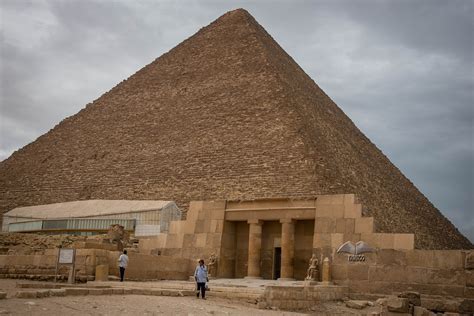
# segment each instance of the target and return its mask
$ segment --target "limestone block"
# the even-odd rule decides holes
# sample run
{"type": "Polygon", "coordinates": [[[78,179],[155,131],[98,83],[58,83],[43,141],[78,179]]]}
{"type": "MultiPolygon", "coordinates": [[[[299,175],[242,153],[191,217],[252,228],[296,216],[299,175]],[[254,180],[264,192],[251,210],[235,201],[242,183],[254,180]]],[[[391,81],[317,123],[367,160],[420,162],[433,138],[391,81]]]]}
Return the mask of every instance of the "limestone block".
{"type": "Polygon", "coordinates": [[[421,306],[421,299],[420,294],[419,292],[411,291],[404,291],[397,296],[400,298],[404,298],[408,299],[409,304],[411,304],[415,306],[421,306]]]}
{"type": "Polygon", "coordinates": [[[61,297],[66,296],[66,290],[64,289],[50,289],[49,292],[50,292],[50,296],[56,296],[61,297]]]}
{"type": "Polygon", "coordinates": [[[369,305],[369,302],[364,300],[349,300],[345,302],[345,305],[350,308],[357,309],[362,309],[369,305]]]}
{"type": "Polygon", "coordinates": [[[317,204],[316,207],[316,218],[322,217],[337,218],[343,218],[344,216],[344,205],[342,204],[317,204]]]}
{"type": "Polygon", "coordinates": [[[404,250],[413,250],[414,248],[414,234],[393,234],[394,236],[394,244],[393,248],[395,249],[404,250]]]}
{"type": "Polygon", "coordinates": [[[65,291],[66,291],[66,295],[69,296],[86,295],[87,295],[89,290],[86,288],[66,288],[65,291]]]}
{"type": "Polygon", "coordinates": [[[387,266],[369,266],[369,279],[371,282],[375,281],[396,282],[400,282],[400,280],[406,280],[407,276],[407,271],[406,267],[389,265],[387,266]]]}
{"type": "Polygon", "coordinates": [[[123,294],[126,295],[130,295],[134,294],[134,289],[130,288],[124,288],[123,290],[123,294]]]}
{"type": "Polygon", "coordinates": [[[464,265],[464,261],[463,252],[459,250],[433,250],[433,267],[443,269],[462,269],[464,265]]]}
{"type": "Polygon", "coordinates": [[[183,246],[184,248],[189,247],[195,247],[196,245],[195,246],[196,235],[194,234],[184,234],[183,239],[183,246]]]}
{"type": "Polygon", "coordinates": [[[183,244],[184,234],[171,234],[171,233],[167,235],[166,246],[166,248],[182,248],[183,244]]]}
{"type": "Polygon", "coordinates": [[[474,269],[474,251],[470,251],[466,253],[465,262],[465,269],[474,269]]]}
{"type": "Polygon", "coordinates": [[[99,288],[95,288],[93,289],[89,289],[89,290],[88,294],[91,295],[103,295],[103,290],[99,288]]]}
{"type": "Polygon", "coordinates": [[[369,278],[369,266],[365,264],[361,263],[350,263],[352,264],[348,264],[348,268],[347,277],[351,280],[368,280],[369,278]]]}
{"type": "Polygon", "coordinates": [[[406,252],[397,250],[389,249],[380,249],[376,254],[376,264],[379,265],[394,265],[403,266],[407,265],[406,252]]]}
{"type": "Polygon", "coordinates": [[[220,248],[221,244],[221,234],[218,233],[214,234],[208,233],[210,234],[206,234],[206,243],[205,247],[210,248],[220,248]]]}
{"type": "Polygon", "coordinates": [[[162,290],[158,289],[151,289],[151,295],[156,296],[161,296],[162,294],[162,290]]]}
{"type": "Polygon", "coordinates": [[[474,271],[465,271],[466,281],[466,286],[469,287],[474,287],[474,271]]]}
{"type": "Polygon", "coordinates": [[[340,233],[335,233],[331,234],[331,247],[336,249],[341,246],[344,242],[344,234],[340,233]]]}
{"type": "Polygon", "coordinates": [[[347,218],[343,218],[339,219],[340,218],[336,219],[336,232],[339,233],[353,234],[354,232],[355,224],[355,220],[351,218],[345,219],[347,218]]]}
{"type": "Polygon", "coordinates": [[[223,228],[224,222],[223,220],[213,220],[215,219],[211,220],[211,224],[210,231],[212,233],[221,233],[223,232],[223,228]]]}
{"type": "Polygon", "coordinates": [[[381,249],[393,249],[394,247],[394,234],[386,233],[374,233],[374,241],[375,245],[371,245],[381,249]]]}
{"type": "Polygon", "coordinates": [[[344,218],[361,218],[362,216],[362,205],[360,204],[355,204],[351,205],[345,205],[343,214],[344,218]]]}
{"type": "Polygon", "coordinates": [[[413,315],[414,316],[431,316],[432,314],[429,310],[420,306],[414,306],[413,315]]]}
{"type": "Polygon", "coordinates": [[[35,291],[18,291],[15,296],[15,297],[20,298],[37,298],[37,292],[35,291]]]}
{"type": "Polygon", "coordinates": [[[314,233],[335,233],[336,231],[336,220],[332,218],[326,217],[322,217],[320,218],[316,218],[315,220],[314,233]]]}
{"type": "Polygon", "coordinates": [[[206,247],[206,243],[207,235],[209,234],[203,233],[199,233],[201,234],[196,234],[195,237],[196,238],[195,247],[199,248],[203,248],[206,247]]]}
{"type": "Polygon", "coordinates": [[[222,209],[214,209],[210,210],[210,218],[208,219],[220,220],[224,220],[225,216],[225,210],[224,208],[222,209]]]}
{"type": "Polygon", "coordinates": [[[7,293],[3,291],[0,291],[0,299],[6,299],[7,295],[7,293]]]}
{"type": "Polygon", "coordinates": [[[362,217],[360,218],[355,218],[355,225],[354,232],[357,233],[373,233],[374,229],[374,218],[372,217],[362,217]]]}
{"type": "Polygon", "coordinates": [[[197,220],[199,216],[199,212],[202,210],[203,206],[203,201],[191,201],[189,207],[189,209],[186,215],[187,220],[189,220],[193,221],[197,220]]]}
{"type": "Polygon", "coordinates": [[[195,229],[195,233],[209,233],[210,231],[210,225],[211,221],[207,219],[203,219],[201,220],[197,220],[196,223],[195,229]]]}
{"type": "Polygon", "coordinates": [[[114,292],[112,288],[103,288],[102,290],[102,294],[104,295],[108,295],[115,294],[112,292],[114,292]]]}
{"type": "Polygon", "coordinates": [[[408,313],[409,311],[409,303],[408,299],[391,296],[387,298],[387,307],[388,311],[392,312],[401,313],[408,313]]]}
{"type": "Polygon", "coordinates": [[[320,248],[331,247],[331,234],[327,233],[316,233],[313,238],[313,248],[320,248]]]}
{"type": "Polygon", "coordinates": [[[349,241],[353,241],[351,242],[355,243],[360,240],[361,240],[361,234],[358,234],[355,233],[351,234],[344,234],[343,238],[344,242],[349,241]]]}
{"type": "Polygon", "coordinates": [[[347,205],[351,205],[355,204],[356,200],[355,194],[344,194],[344,204],[347,205]]]}
{"type": "Polygon", "coordinates": [[[188,218],[185,222],[184,226],[183,233],[190,234],[194,234],[195,232],[196,224],[196,220],[190,219],[188,218]]]}
{"type": "Polygon", "coordinates": [[[109,265],[97,265],[96,267],[95,276],[95,280],[98,281],[108,281],[109,271],[109,265]]]}
{"type": "Polygon", "coordinates": [[[459,312],[464,313],[469,313],[473,314],[474,312],[474,300],[472,299],[464,299],[459,306],[459,312]]]}
{"type": "Polygon", "coordinates": [[[344,204],[345,200],[345,195],[343,194],[335,194],[333,195],[321,195],[317,196],[316,205],[321,204],[344,204]]]}

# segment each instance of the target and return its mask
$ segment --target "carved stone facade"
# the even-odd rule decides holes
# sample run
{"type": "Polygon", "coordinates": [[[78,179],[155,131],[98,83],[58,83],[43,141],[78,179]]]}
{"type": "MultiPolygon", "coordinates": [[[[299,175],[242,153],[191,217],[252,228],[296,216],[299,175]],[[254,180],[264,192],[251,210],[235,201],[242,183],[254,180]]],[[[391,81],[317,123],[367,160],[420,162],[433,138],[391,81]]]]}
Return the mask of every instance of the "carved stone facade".
{"type": "Polygon", "coordinates": [[[198,258],[214,255],[220,258],[216,276],[235,278],[296,279],[303,280],[307,276],[308,258],[314,254],[321,265],[325,257],[332,257],[339,246],[345,242],[364,240],[374,248],[385,249],[414,249],[414,234],[399,234],[375,233],[372,217],[361,217],[362,205],[357,202],[353,193],[345,195],[323,195],[308,199],[268,199],[244,201],[218,201],[192,202],[186,220],[170,222],[169,234],[161,234],[156,238],[140,241],[140,251],[146,253],[158,250],[161,254],[185,258],[193,262],[198,258]]]}

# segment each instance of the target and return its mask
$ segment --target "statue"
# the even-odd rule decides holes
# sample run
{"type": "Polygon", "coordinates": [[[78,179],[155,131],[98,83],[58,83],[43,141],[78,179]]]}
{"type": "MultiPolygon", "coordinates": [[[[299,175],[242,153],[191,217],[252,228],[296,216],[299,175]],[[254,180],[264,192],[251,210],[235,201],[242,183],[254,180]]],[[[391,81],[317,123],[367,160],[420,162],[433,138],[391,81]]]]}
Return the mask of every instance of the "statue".
{"type": "Polygon", "coordinates": [[[309,267],[307,271],[307,275],[305,279],[305,280],[310,281],[318,281],[319,277],[318,260],[315,254],[313,254],[309,261],[309,267]]]}
{"type": "Polygon", "coordinates": [[[214,278],[217,274],[217,256],[214,254],[216,253],[212,253],[208,260],[208,265],[207,263],[208,271],[209,276],[214,276],[214,278]]]}

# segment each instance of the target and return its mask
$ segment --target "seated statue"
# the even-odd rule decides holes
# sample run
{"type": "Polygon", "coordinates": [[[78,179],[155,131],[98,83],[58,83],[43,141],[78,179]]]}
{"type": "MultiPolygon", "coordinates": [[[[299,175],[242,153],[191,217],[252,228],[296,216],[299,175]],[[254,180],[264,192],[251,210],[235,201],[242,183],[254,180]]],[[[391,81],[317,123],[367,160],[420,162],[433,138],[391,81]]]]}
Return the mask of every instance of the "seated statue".
{"type": "Polygon", "coordinates": [[[307,275],[305,279],[305,280],[312,281],[318,281],[319,277],[318,260],[315,254],[313,254],[309,261],[309,267],[307,271],[307,275]]]}
{"type": "Polygon", "coordinates": [[[212,253],[208,260],[208,265],[207,263],[208,271],[209,276],[213,276],[215,277],[217,273],[217,256],[214,254],[216,253],[212,253]]]}

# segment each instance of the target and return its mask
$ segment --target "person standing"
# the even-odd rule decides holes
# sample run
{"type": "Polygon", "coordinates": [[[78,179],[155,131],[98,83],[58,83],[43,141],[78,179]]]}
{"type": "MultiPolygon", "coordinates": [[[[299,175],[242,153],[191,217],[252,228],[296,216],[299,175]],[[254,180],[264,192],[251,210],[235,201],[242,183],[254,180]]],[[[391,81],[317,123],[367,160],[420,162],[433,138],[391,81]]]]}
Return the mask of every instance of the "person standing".
{"type": "Polygon", "coordinates": [[[199,264],[196,268],[194,276],[197,284],[197,291],[196,295],[198,299],[201,292],[201,295],[202,299],[207,299],[205,298],[206,286],[206,282],[208,282],[208,273],[207,268],[204,264],[204,260],[200,258],[199,263],[199,264]]]}
{"type": "Polygon", "coordinates": [[[124,278],[125,270],[127,268],[129,260],[127,253],[127,250],[123,250],[123,254],[121,254],[118,260],[119,264],[120,276],[120,282],[123,282],[124,278]]]}

